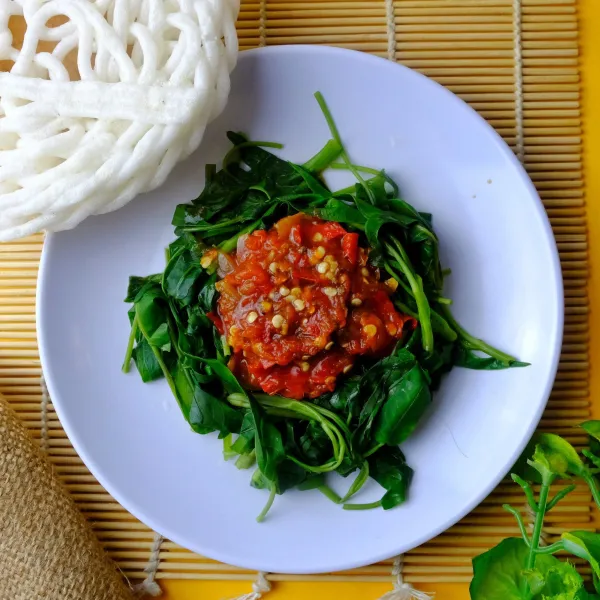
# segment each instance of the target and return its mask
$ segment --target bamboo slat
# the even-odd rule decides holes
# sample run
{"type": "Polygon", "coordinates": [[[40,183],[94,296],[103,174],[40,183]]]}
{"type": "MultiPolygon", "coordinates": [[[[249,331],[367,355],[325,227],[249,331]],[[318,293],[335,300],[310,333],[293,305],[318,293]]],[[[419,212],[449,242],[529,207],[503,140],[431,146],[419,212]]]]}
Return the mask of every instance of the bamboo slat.
{"type": "MultiPolygon", "coordinates": [[[[387,57],[389,41],[394,59],[435,79],[473,106],[515,149],[520,135],[515,99],[515,49],[513,0],[394,0],[393,29],[389,29],[385,0],[243,0],[238,25],[241,49],[267,44],[311,43],[344,46],[387,57]]],[[[525,150],[524,164],[541,195],[555,233],[565,280],[565,334],[557,379],[539,428],[561,434],[578,447],[586,445],[584,433],[573,427],[590,416],[587,283],[589,272],[584,183],[582,173],[582,133],[578,55],[577,0],[522,0],[521,40],[523,99],[522,131],[525,150]]],[[[35,334],[35,287],[42,236],[0,245],[0,389],[42,445],[70,493],[92,523],[100,540],[128,578],[141,580],[153,545],[153,532],[130,516],[90,475],[64,434],[50,401],[46,407],[45,429],[43,425],[40,380],[41,373],[35,334]]],[[[468,516],[439,537],[405,555],[404,579],[414,583],[468,582],[471,576],[470,558],[509,535],[518,533],[511,516],[500,508],[506,501],[522,507],[525,501],[512,482],[505,481],[468,516]]],[[[165,541],[161,547],[157,579],[250,580],[254,573],[212,561],[165,541]]],[[[552,538],[570,525],[582,529],[591,529],[591,498],[587,488],[580,486],[547,517],[547,532],[552,538]]],[[[390,581],[391,560],[352,571],[317,576],[271,575],[273,581],[390,581]]]]}

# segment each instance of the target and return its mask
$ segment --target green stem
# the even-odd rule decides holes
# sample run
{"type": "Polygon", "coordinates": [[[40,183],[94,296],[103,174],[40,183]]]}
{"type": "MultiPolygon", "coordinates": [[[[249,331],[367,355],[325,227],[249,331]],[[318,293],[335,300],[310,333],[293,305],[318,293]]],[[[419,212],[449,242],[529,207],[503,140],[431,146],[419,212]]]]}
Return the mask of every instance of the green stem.
{"type": "Polygon", "coordinates": [[[226,254],[230,253],[236,248],[238,240],[241,236],[252,232],[262,223],[262,217],[244,228],[230,238],[220,243],[218,247],[220,251],[226,254]]]}
{"type": "Polygon", "coordinates": [[[540,537],[544,519],[550,486],[546,481],[541,485],[536,516],[533,532],[531,538],[531,543],[526,566],[526,569],[534,569],[535,563],[536,553],[539,547],[540,537]]]}
{"type": "MultiPolygon", "coordinates": [[[[443,338],[448,341],[455,341],[458,337],[456,333],[448,324],[443,317],[440,316],[435,310],[430,307],[430,312],[432,328],[434,332],[439,334],[443,338]]],[[[404,313],[418,320],[418,314],[411,310],[407,305],[396,299],[393,299],[394,304],[404,313]]]]}
{"type": "Polygon", "coordinates": [[[252,450],[250,454],[244,455],[240,455],[236,461],[235,465],[238,469],[243,470],[251,468],[255,464],[256,460],[255,455],[255,450],[252,450]]]}
{"type": "Polygon", "coordinates": [[[276,494],[276,490],[275,485],[272,485],[269,497],[267,502],[260,514],[257,516],[256,521],[259,523],[263,521],[270,509],[274,501],[276,494]]]}
{"type": "Polygon", "coordinates": [[[314,172],[319,173],[332,165],[330,164],[339,157],[343,149],[339,142],[331,138],[319,152],[302,165],[304,169],[314,173],[314,172]]]}
{"type": "Polygon", "coordinates": [[[316,488],[316,489],[333,502],[337,504],[341,504],[341,498],[336,492],[326,485],[322,485],[316,488]]]}
{"type": "Polygon", "coordinates": [[[529,505],[533,511],[538,511],[538,505],[534,497],[533,491],[529,483],[528,483],[516,474],[512,473],[511,476],[512,480],[520,486],[523,490],[526,496],[529,505]]]}
{"type": "Polygon", "coordinates": [[[430,312],[430,308],[428,300],[424,292],[421,279],[418,275],[413,273],[398,251],[394,247],[389,244],[384,244],[387,250],[399,264],[402,271],[408,281],[417,306],[419,322],[422,330],[422,341],[423,347],[426,353],[432,353],[434,343],[430,312]]]}
{"type": "MultiPolygon", "coordinates": [[[[351,166],[355,169],[361,172],[368,173],[377,176],[381,175],[381,171],[373,168],[360,165],[352,164],[351,166]]],[[[345,163],[332,163],[329,167],[336,170],[351,170],[349,165],[345,163]]]]}
{"type": "Polygon", "coordinates": [[[232,237],[220,243],[218,247],[220,251],[226,254],[231,252],[236,248],[238,240],[241,236],[252,232],[259,227],[260,227],[264,219],[272,214],[277,207],[277,204],[272,204],[265,212],[262,216],[238,232],[232,237]]]}
{"type": "Polygon", "coordinates": [[[375,198],[371,189],[367,185],[363,178],[351,162],[342,142],[341,137],[333,119],[332,115],[321,93],[317,91],[314,95],[322,111],[333,138],[338,143],[341,148],[340,156],[349,169],[360,183],[362,184],[372,204],[375,204],[375,198]]]}
{"type": "Polygon", "coordinates": [[[512,514],[515,518],[517,522],[519,529],[524,541],[528,548],[531,546],[526,530],[526,528],[521,515],[519,511],[513,507],[508,504],[503,504],[503,509],[512,514]]]}
{"type": "MultiPolygon", "coordinates": [[[[274,414],[286,411],[294,413],[291,417],[302,418],[318,422],[332,444],[333,458],[325,463],[317,466],[309,465],[290,455],[288,458],[304,469],[314,473],[324,473],[336,470],[342,463],[349,445],[341,430],[348,431],[344,423],[337,417],[331,421],[320,411],[324,411],[331,415],[332,413],[308,402],[301,402],[287,398],[256,393],[255,397],[258,403],[265,409],[268,414],[274,414]]],[[[232,405],[245,408],[249,406],[248,400],[243,394],[235,393],[227,397],[228,402],[232,405]]]]}
{"type": "Polygon", "coordinates": [[[129,373],[130,369],[130,365],[132,358],[135,340],[136,335],[138,330],[138,324],[137,313],[134,317],[132,324],[124,361],[122,367],[122,373],[129,373]]]}
{"type": "Polygon", "coordinates": [[[547,546],[541,547],[536,550],[536,554],[554,554],[563,550],[564,550],[564,544],[562,540],[547,546]]]}
{"type": "MultiPolygon", "coordinates": [[[[358,171],[374,175],[383,177],[386,182],[392,187],[394,197],[399,197],[399,189],[395,181],[390,177],[383,170],[379,170],[366,166],[353,164],[352,167],[358,171]]],[[[343,163],[332,163],[329,167],[336,170],[350,170],[347,164],[343,163]]]]}
{"type": "Polygon", "coordinates": [[[333,193],[333,196],[337,198],[338,197],[346,195],[353,195],[356,190],[356,184],[353,184],[353,185],[342,188],[338,190],[333,193]]]}
{"type": "Polygon", "coordinates": [[[550,500],[546,508],[546,513],[550,512],[556,505],[556,504],[571,492],[575,490],[576,486],[572,484],[557,493],[554,498],[550,500]]]}
{"type": "Polygon", "coordinates": [[[369,510],[381,507],[381,500],[375,502],[363,504],[353,504],[355,503],[344,504],[343,507],[344,510],[369,510]]]}
{"type": "Polygon", "coordinates": [[[476,338],[467,332],[454,318],[450,310],[447,306],[439,305],[443,315],[446,320],[458,334],[461,339],[472,349],[481,351],[493,358],[508,363],[516,362],[516,358],[497,349],[491,346],[482,340],[476,338]]]}
{"type": "Polygon", "coordinates": [[[357,494],[367,481],[369,477],[369,463],[365,460],[358,475],[350,487],[347,492],[343,497],[340,502],[345,503],[352,497],[357,494]]]}
{"type": "Polygon", "coordinates": [[[377,444],[363,454],[363,457],[366,458],[372,455],[376,452],[382,447],[385,445],[382,443],[378,444],[377,444]]]}
{"type": "Polygon", "coordinates": [[[151,344],[149,340],[149,336],[142,326],[137,314],[137,306],[136,309],[136,317],[140,331],[154,354],[166,380],[182,411],[186,414],[181,405],[180,398],[175,385],[173,378],[162,357],[160,350],[151,344]]]}
{"type": "Polygon", "coordinates": [[[582,477],[587,484],[590,489],[593,498],[598,508],[600,508],[600,493],[597,486],[596,481],[594,477],[591,473],[585,472],[582,475],[582,477]]]}
{"type": "MultiPolygon", "coordinates": [[[[210,235],[215,235],[220,234],[229,230],[236,230],[238,223],[243,219],[239,216],[232,219],[224,220],[216,224],[205,222],[203,224],[182,226],[181,229],[188,233],[199,232],[210,232],[210,235]]],[[[186,249],[180,247],[175,256],[176,256],[186,249]]]]}
{"type": "Polygon", "coordinates": [[[582,454],[595,465],[596,468],[600,467],[600,458],[598,457],[590,451],[586,449],[584,449],[583,451],[582,449],[582,454]]]}

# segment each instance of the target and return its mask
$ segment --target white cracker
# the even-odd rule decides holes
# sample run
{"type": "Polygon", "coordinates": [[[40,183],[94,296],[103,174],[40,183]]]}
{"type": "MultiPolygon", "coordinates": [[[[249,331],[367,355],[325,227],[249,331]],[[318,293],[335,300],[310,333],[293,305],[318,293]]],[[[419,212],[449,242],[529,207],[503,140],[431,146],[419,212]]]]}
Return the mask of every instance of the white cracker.
{"type": "Polygon", "coordinates": [[[0,0],[0,60],[15,61],[10,73],[0,73],[0,242],[42,231],[56,231],[73,227],[89,216],[118,209],[139,194],[162,184],[176,163],[197,149],[208,122],[222,111],[230,89],[229,73],[235,65],[238,48],[235,26],[240,0],[0,0]],[[28,25],[20,51],[13,47],[8,22],[12,15],[23,15],[28,25]],[[72,80],[63,62],[68,54],[75,55],[80,78],[72,80]],[[48,26],[49,18],[64,15],[69,20],[58,26],[48,26]],[[41,41],[57,44],[52,50],[37,51],[41,41]]]}

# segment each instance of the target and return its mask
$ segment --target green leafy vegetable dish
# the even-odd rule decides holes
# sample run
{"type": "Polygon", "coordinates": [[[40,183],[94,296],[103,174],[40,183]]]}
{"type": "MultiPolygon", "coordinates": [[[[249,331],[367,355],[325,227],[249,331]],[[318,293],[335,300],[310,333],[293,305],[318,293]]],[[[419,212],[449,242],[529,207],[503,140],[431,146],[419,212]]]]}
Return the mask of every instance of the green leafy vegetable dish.
{"type": "Polygon", "coordinates": [[[405,502],[413,473],[399,447],[412,433],[428,408],[443,375],[455,366],[487,371],[525,365],[471,335],[456,322],[450,311],[451,300],[443,296],[443,281],[450,272],[441,268],[432,216],[418,211],[400,197],[398,186],[385,172],[351,163],[322,95],[315,94],[333,135],[320,152],[300,166],[283,160],[264,148],[282,148],[278,143],[249,141],[242,133],[227,133],[233,146],[223,159],[221,169],[207,165],[205,188],[191,204],[178,205],[173,218],[177,238],[167,249],[164,273],[130,279],[126,301],[134,304],[129,311],[131,333],[123,368],[127,372],[133,359],[144,382],[165,377],[189,426],[198,434],[218,433],[224,444],[224,457],[241,469],[254,469],[250,484],[270,494],[259,520],[263,519],[276,496],[291,488],[317,489],[345,509],[392,508],[405,502]],[[343,169],[352,172],[357,184],[331,192],[321,175],[328,169],[343,169]],[[371,476],[386,491],[379,501],[365,505],[350,501],[371,476]],[[345,476],[359,471],[342,498],[327,485],[328,472],[345,476]]]}

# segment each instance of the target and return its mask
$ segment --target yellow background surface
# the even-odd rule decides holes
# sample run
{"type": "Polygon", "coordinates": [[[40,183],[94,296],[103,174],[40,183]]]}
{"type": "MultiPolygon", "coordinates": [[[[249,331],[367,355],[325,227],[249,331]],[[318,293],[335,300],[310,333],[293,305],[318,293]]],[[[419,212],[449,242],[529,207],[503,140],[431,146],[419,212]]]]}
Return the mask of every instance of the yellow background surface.
{"type": "MultiPolygon", "coordinates": [[[[600,306],[600,218],[600,0],[580,0],[581,58],[583,85],[584,135],[584,166],[586,185],[591,273],[589,296],[591,311],[590,332],[591,330],[590,351],[592,365],[591,380],[592,398],[600,398],[600,371],[596,366],[595,357],[600,356],[600,315],[592,308],[600,306]]],[[[276,583],[272,592],[267,595],[269,600],[341,599],[346,600],[376,600],[390,589],[391,584],[355,583],[285,583],[276,583]]],[[[166,600],[220,600],[233,597],[251,591],[249,582],[161,581],[166,600]]],[[[461,584],[435,585],[419,585],[422,590],[435,591],[438,600],[465,600],[469,598],[467,585],[461,584]]],[[[600,418],[600,399],[594,403],[594,415],[600,418]]]]}

